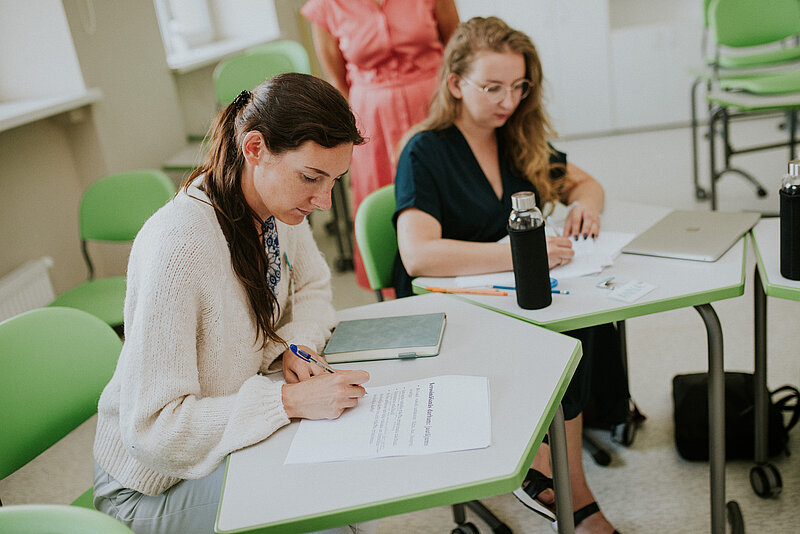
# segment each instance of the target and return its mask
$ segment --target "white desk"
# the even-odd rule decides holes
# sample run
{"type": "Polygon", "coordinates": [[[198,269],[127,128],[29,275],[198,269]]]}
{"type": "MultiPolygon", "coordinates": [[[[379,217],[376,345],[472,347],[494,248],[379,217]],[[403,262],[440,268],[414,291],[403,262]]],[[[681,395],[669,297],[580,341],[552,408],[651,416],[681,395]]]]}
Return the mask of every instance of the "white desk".
{"type": "MultiPolygon", "coordinates": [[[[524,310],[518,306],[513,291],[508,296],[460,295],[456,297],[509,316],[557,331],[563,331],[592,326],[689,306],[695,307],[703,319],[708,333],[710,438],[711,518],[712,533],[725,533],[724,385],[722,331],[718,318],[710,302],[743,295],[744,288],[745,266],[745,239],[741,238],[722,258],[712,263],[623,254],[616,258],[614,264],[599,275],[560,280],[558,288],[570,290],[570,295],[553,294],[553,304],[541,310],[524,310]],[[618,284],[637,279],[658,287],[631,305],[608,297],[608,290],[595,287],[596,281],[613,275],[618,284]]],[[[603,214],[602,229],[640,233],[672,210],[667,208],[609,201],[603,214]]],[[[414,279],[414,292],[424,292],[424,286],[454,287],[453,278],[421,278],[414,279]]]]}
{"type": "MultiPolygon", "coordinates": [[[[447,323],[440,355],[408,361],[394,360],[340,365],[336,367],[368,370],[371,376],[368,387],[445,374],[464,374],[489,377],[491,397],[492,445],[486,449],[422,456],[408,456],[358,461],[289,465],[283,463],[298,423],[289,424],[261,443],[229,455],[216,526],[216,532],[300,532],[315,530],[432,507],[447,505],[509,492],[519,487],[552,420],[551,439],[553,451],[566,446],[559,403],[580,359],[580,344],[574,339],[528,325],[444,295],[426,295],[363,306],[338,313],[341,319],[446,311],[447,323]]],[[[556,470],[555,479],[569,480],[556,470]]]]}
{"type": "Polygon", "coordinates": [[[800,301],[800,282],[783,277],[780,272],[780,218],[761,219],[751,232],[757,263],[754,278],[754,325],[755,347],[754,357],[755,405],[755,466],[751,469],[750,480],[754,490],[759,496],[769,497],[779,494],[782,486],[778,469],[768,462],[768,396],[766,376],[767,372],[767,296],[789,300],[800,301]]]}

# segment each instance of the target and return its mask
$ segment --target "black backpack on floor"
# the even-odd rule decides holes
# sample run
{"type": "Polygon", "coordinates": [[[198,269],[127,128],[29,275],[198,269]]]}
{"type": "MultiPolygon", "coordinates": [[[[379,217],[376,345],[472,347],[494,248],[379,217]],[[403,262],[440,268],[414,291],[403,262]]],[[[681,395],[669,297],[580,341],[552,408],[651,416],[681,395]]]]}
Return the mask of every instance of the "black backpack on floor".
{"type": "MultiPolygon", "coordinates": [[[[708,373],[703,373],[677,375],[673,379],[674,421],[676,446],[682,458],[693,461],[707,461],[709,457],[708,410],[708,373]]],[[[735,459],[754,460],[754,377],[752,373],[734,372],[725,372],[725,407],[726,459],[731,460],[735,459]]],[[[768,453],[771,457],[788,450],[789,430],[800,420],[799,391],[793,386],[785,385],[768,393],[768,453]],[[791,414],[787,424],[784,420],[784,413],[791,414]]]]}

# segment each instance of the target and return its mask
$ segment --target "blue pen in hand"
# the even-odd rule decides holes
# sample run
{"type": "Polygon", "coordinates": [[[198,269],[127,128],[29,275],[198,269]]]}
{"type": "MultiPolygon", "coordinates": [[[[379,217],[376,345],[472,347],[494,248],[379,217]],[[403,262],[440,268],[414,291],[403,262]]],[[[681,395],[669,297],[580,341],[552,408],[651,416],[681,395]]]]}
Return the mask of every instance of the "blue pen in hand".
{"type": "Polygon", "coordinates": [[[311,355],[299,348],[294,344],[290,344],[289,347],[292,352],[298,357],[302,359],[307,362],[312,363],[320,367],[326,371],[330,373],[336,373],[333,369],[323,362],[317,359],[311,355]]]}

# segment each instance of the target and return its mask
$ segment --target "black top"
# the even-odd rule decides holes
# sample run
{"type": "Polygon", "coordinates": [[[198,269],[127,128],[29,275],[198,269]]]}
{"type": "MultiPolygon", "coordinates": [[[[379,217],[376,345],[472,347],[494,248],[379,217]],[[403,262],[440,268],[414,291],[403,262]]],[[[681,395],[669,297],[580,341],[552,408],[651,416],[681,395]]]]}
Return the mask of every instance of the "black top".
{"type": "MultiPolygon", "coordinates": [[[[498,137],[498,150],[502,188],[502,199],[498,198],[461,132],[453,125],[443,130],[419,132],[409,141],[399,158],[395,181],[396,211],[394,217],[395,224],[399,213],[405,209],[414,207],[434,217],[442,227],[442,238],[478,242],[495,242],[507,234],[506,225],[511,209],[511,195],[521,191],[534,191],[539,204],[538,194],[532,183],[525,179],[504,154],[502,140],[498,137]]],[[[397,297],[412,295],[411,280],[398,255],[394,271],[394,285],[397,297]]],[[[554,149],[550,157],[550,164],[564,164],[552,167],[551,178],[556,179],[564,175],[567,159],[565,154],[554,149]]]]}

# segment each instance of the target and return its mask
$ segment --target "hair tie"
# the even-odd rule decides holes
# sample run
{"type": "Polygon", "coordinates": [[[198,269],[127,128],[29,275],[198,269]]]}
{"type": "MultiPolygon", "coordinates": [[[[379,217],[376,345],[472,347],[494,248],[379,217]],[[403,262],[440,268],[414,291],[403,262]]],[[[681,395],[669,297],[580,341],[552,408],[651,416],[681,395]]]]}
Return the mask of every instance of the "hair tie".
{"type": "Polygon", "coordinates": [[[247,90],[242,90],[239,94],[234,100],[233,103],[237,111],[244,107],[249,101],[251,96],[251,92],[247,90]]]}

